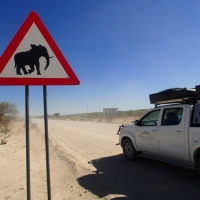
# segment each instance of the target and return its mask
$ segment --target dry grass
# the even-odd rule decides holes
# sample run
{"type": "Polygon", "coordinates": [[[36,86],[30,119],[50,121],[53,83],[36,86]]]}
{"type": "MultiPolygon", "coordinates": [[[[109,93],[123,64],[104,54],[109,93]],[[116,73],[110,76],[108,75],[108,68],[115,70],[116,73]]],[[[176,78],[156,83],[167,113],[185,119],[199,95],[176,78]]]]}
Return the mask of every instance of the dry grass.
{"type": "MultiPolygon", "coordinates": [[[[114,115],[116,116],[103,116],[105,115],[101,112],[87,113],[76,114],[59,116],[49,116],[50,119],[58,120],[62,120],[79,121],[85,121],[94,122],[98,122],[107,123],[105,122],[112,123],[132,123],[134,120],[139,119],[147,112],[150,110],[148,109],[141,109],[139,110],[120,111],[119,111],[114,115]]],[[[42,117],[37,117],[40,118],[42,117]]]]}

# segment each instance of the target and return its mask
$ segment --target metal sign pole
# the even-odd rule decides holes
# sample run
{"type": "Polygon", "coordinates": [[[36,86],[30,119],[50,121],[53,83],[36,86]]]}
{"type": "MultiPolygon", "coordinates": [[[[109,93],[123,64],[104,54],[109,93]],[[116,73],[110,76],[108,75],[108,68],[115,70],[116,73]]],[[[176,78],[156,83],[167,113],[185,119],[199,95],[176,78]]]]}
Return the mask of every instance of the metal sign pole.
{"type": "Polygon", "coordinates": [[[31,200],[31,196],[30,179],[30,148],[29,131],[29,86],[25,86],[25,99],[26,115],[26,164],[27,180],[27,200],[31,200]]]}
{"type": "Polygon", "coordinates": [[[46,86],[43,86],[43,90],[44,102],[44,116],[45,132],[45,138],[46,154],[46,164],[47,180],[47,184],[48,196],[48,200],[51,200],[51,191],[50,176],[50,171],[49,156],[49,150],[48,135],[48,123],[47,108],[47,93],[46,86]]]}

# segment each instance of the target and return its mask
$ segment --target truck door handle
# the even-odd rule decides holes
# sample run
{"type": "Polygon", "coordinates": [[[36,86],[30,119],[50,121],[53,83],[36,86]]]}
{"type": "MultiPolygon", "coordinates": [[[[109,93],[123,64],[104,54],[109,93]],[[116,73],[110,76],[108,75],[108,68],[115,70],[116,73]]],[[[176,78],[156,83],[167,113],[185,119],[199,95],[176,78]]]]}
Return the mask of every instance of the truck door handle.
{"type": "Polygon", "coordinates": [[[179,134],[180,133],[182,133],[182,131],[178,130],[175,132],[179,134]]]}

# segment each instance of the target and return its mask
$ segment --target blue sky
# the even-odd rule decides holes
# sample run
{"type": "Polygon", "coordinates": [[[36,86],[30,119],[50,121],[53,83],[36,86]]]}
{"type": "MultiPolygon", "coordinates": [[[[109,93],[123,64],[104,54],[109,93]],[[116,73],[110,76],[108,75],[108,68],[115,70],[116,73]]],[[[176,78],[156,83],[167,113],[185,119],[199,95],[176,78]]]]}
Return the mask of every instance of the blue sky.
{"type": "MultiPolygon", "coordinates": [[[[94,0],[85,0],[41,1],[37,0],[33,1],[27,1],[2,0],[0,8],[0,56],[4,51],[32,9],[37,13],[65,57],[80,80],[80,86],[47,86],[48,98],[48,113],[52,114],[56,112],[63,114],[94,112],[102,111],[105,108],[117,108],[120,110],[126,110],[148,108],[154,107],[149,102],[149,94],[158,92],[165,89],[175,87],[187,87],[191,88],[200,84],[199,78],[200,74],[200,1],[172,0],[94,0]]],[[[22,86],[0,86],[0,102],[7,101],[19,105],[20,115],[24,115],[25,111],[25,88],[22,86]]],[[[30,87],[30,115],[43,115],[43,93],[42,86],[30,87]]]]}

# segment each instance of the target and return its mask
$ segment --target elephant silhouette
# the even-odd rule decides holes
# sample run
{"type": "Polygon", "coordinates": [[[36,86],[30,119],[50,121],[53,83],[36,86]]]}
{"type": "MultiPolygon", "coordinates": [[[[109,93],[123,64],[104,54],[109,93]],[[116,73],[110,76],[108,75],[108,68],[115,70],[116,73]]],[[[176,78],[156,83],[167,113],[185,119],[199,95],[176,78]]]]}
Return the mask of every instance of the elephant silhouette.
{"type": "Polygon", "coordinates": [[[20,52],[16,54],[15,53],[14,59],[15,63],[16,73],[18,75],[22,75],[20,71],[22,70],[25,75],[29,73],[30,75],[34,70],[35,72],[34,66],[35,64],[37,71],[37,75],[41,75],[40,70],[40,65],[39,60],[42,55],[45,59],[46,57],[46,67],[43,69],[46,70],[49,65],[50,61],[50,58],[54,57],[49,57],[49,55],[47,51],[46,47],[45,47],[41,45],[38,46],[33,44],[30,44],[31,48],[29,51],[24,52],[20,52]],[[30,66],[30,70],[28,70],[28,73],[25,67],[25,66],[28,65],[30,66]]]}

